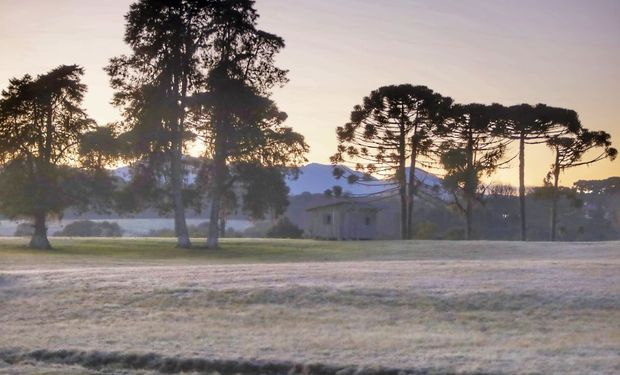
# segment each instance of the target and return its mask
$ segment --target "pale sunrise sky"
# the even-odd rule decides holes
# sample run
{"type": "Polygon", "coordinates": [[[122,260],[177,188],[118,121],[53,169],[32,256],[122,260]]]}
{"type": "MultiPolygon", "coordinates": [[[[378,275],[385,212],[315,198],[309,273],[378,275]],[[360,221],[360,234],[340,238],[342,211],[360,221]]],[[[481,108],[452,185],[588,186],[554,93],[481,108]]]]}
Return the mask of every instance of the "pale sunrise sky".
{"type": "MultiPolygon", "coordinates": [[[[467,1],[427,0],[256,0],[260,28],[284,37],[287,45],[278,58],[279,65],[290,70],[290,84],[273,92],[280,108],[289,114],[288,124],[305,136],[311,148],[309,161],[325,163],[336,148],[335,128],[347,122],[351,108],[372,90],[382,85],[406,83],[425,85],[462,103],[474,102],[511,104],[540,102],[576,110],[586,128],[609,131],[617,148],[620,143],[620,1],[608,0],[577,1],[555,0],[471,0],[467,1]]],[[[86,68],[85,81],[89,88],[85,104],[90,115],[100,124],[120,119],[119,110],[109,105],[112,95],[107,76],[102,70],[110,57],[129,52],[123,41],[124,17],[132,0],[24,0],[18,1],[0,0],[0,88],[6,88],[10,77],[43,73],[60,64],[78,64],[86,68]]],[[[563,175],[561,183],[567,185],[578,179],[598,179],[620,174],[619,160],[571,170],[563,175]]],[[[530,150],[527,161],[526,178],[529,185],[539,185],[551,165],[551,154],[544,148],[530,150]]],[[[514,167],[498,172],[493,181],[516,183],[517,171],[514,167]]]]}

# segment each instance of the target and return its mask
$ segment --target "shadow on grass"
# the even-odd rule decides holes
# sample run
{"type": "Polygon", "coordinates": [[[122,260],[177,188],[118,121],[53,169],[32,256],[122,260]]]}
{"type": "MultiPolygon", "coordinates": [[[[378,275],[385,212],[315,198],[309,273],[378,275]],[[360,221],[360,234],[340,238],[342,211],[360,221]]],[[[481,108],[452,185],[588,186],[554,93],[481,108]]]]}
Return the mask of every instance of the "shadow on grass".
{"type": "Polygon", "coordinates": [[[435,369],[402,369],[378,367],[365,367],[318,364],[305,364],[301,363],[253,360],[223,360],[198,358],[167,357],[154,353],[140,354],[132,353],[66,350],[46,350],[24,351],[16,349],[0,350],[0,360],[12,365],[16,365],[24,362],[33,361],[71,366],[77,365],[94,370],[120,369],[131,370],[148,370],[169,373],[193,372],[202,373],[217,373],[223,375],[254,375],[258,374],[269,375],[352,375],[356,374],[373,375],[402,375],[445,374],[452,372],[435,369]]]}

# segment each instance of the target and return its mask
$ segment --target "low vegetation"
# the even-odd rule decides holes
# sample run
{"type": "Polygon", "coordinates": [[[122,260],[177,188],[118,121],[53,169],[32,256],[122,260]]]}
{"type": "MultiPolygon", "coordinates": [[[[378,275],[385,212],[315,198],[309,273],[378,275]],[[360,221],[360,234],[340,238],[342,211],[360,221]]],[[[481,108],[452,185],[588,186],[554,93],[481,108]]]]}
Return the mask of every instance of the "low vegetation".
{"type": "Polygon", "coordinates": [[[99,222],[88,220],[79,220],[66,225],[62,230],[55,233],[54,236],[81,237],[120,237],[123,235],[123,231],[117,223],[105,221],[99,222]]]}
{"type": "Polygon", "coordinates": [[[267,231],[266,236],[270,238],[281,238],[298,239],[303,237],[304,230],[298,227],[293,223],[286,216],[282,217],[267,231]]]}
{"type": "MultiPolygon", "coordinates": [[[[232,369],[260,365],[285,365],[303,372],[303,365],[320,363],[322,367],[306,366],[306,373],[334,374],[341,370],[380,374],[379,369],[409,373],[481,372],[486,373],[617,373],[617,345],[620,334],[617,323],[620,318],[620,246],[618,242],[560,244],[473,241],[469,242],[431,241],[325,242],[302,240],[223,239],[221,251],[175,249],[174,239],[58,239],[55,252],[28,251],[26,239],[0,240],[0,347],[5,368],[23,368],[22,373],[37,373],[41,368],[62,373],[61,366],[88,366],[96,373],[114,370],[129,373],[158,373],[164,364],[182,370],[181,363],[229,363],[232,369]],[[135,370],[140,359],[149,358],[153,366],[135,370]]],[[[219,374],[234,373],[224,369],[219,374]]]]}

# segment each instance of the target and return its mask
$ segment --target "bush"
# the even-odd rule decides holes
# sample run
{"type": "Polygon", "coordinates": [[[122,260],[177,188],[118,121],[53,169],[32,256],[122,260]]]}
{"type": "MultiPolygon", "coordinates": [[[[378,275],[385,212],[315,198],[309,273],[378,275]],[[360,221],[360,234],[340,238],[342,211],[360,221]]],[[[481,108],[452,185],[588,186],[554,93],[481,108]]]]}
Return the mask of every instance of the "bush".
{"type": "MultiPolygon", "coordinates": [[[[190,237],[201,238],[205,238],[207,235],[209,228],[210,223],[209,221],[205,221],[195,225],[190,225],[188,226],[188,230],[190,237]]],[[[173,232],[173,238],[174,236],[174,230],[173,232]]]]}
{"type": "Polygon", "coordinates": [[[451,228],[444,233],[443,238],[443,239],[448,240],[464,240],[465,238],[465,230],[461,228],[451,228]]]}
{"type": "Polygon", "coordinates": [[[271,222],[267,221],[258,221],[260,222],[255,222],[253,226],[248,228],[243,231],[243,237],[252,238],[263,238],[267,236],[267,232],[271,229],[271,222]]]}
{"type": "MultiPolygon", "coordinates": [[[[187,226],[190,237],[197,238],[205,238],[208,232],[209,221],[205,221],[195,225],[191,225],[187,226]]],[[[171,228],[162,228],[160,229],[152,229],[144,236],[151,237],[163,237],[170,238],[176,237],[175,229],[171,228]]]]}
{"type": "Polygon", "coordinates": [[[267,231],[266,236],[270,238],[288,238],[292,239],[297,238],[301,238],[304,231],[298,227],[287,218],[289,217],[282,217],[267,231]]]}
{"type": "Polygon", "coordinates": [[[420,223],[417,229],[415,236],[416,239],[428,240],[437,238],[437,224],[427,221],[420,223]]]}
{"type": "MultiPolygon", "coordinates": [[[[189,225],[188,230],[190,237],[195,238],[206,238],[208,233],[209,225],[209,221],[205,221],[195,225],[189,225]]],[[[163,237],[172,238],[176,237],[174,229],[166,228],[160,229],[152,229],[144,236],[149,237],[163,237]]],[[[225,232],[225,237],[230,238],[239,238],[244,236],[242,232],[234,229],[235,228],[228,227],[225,232]]]]}
{"type": "Polygon", "coordinates": [[[235,229],[231,227],[230,227],[226,229],[224,238],[225,237],[228,238],[240,238],[244,237],[244,232],[235,229]]]}
{"type": "Polygon", "coordinates": [[[164,228],[160,229],[154,229],[148,230],[150,231],[143,236],[147,237],[161,237],[163,238],[176,237],[174,229],[164,228]]]}
{"type": "Polygon", "coordinates": [[[101,222],[97,222],[89,220],[83,220],[81,221],[76,221],[65,226],[62,230],[55,233],[54,236],[83,237],[122,237],[123,231],[117,223],[105,221],[101,222]]]}
{"type": "Polygon", "coordinates": [[[26,223],[22,223],[18,224],[14,233],[14,236],[19,237],[28,237],[32,236],[34,232],[34,228],[32,224],[28,222],[24,222],[26,223]]]}

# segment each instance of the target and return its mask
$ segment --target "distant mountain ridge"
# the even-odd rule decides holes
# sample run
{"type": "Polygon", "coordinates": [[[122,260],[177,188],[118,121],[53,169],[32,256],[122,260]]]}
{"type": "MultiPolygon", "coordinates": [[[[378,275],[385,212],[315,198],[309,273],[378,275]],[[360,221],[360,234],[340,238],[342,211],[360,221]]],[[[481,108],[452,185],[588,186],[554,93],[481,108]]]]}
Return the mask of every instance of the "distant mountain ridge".
{"type": "MultiPolygon", "coordinates": [[[[327,164],[311,163],[299,168],[299,176],[296,179],[292,176],[286,176],[286,183],[290,190],[290,195],[297,195],[307,192],[314,194],[319,194],[337,185],[342,187],[343,191],[352,195],[360,196],[378,193],[390,188],[384,181],[371,177],[371,179],[352,184],[348,183],[346,178],[336,178],[333,174],[333,166],[327,164]]],[[[425,184],[430,187],[441,185],[441,179],[431,173],[416,168],[416,178],[425,184]]],[[[125,166],[113,170],[114,174],[126,182],[130,177],[129,168],[125,166]]],[[[365,174],[353,170],[347,167],[341,166],[348,173],[358,175],[361,181],[365,174]]],[[[186,178],[186,183],[193,183],[195,178],[195,173],[190,173],[186,178]]],[[[409,167],[406,172],[409,176],[409,167]]]]}
{"type": "MultiPolygon", "coordinates": [[[[390,188],[385,181],[374,178],[368,181],[363,181],[359,183],[349,184],[345,178],[336,178],[333,174],[333,166],[324,164],[314,163],[310,163],[300,168],[300,174],[298,180],[288,176],[286,183],[289,187],[291,195],[297,195],[304,192],[317,193],[322,193],[326,190],[338,185],[342,187],[344,192],[347,192],[353,195],[366,195],[380,192],[390,188]]],[[[416,178],[429,187],[437,186],[441,186],[441,179],[434,175],[423,170],[416,168],[416,178]]],[[[341,166],[348,173],[354,174],[363,178],[363,173],[341,166]]],[[[407,177],[409,174],[409,168],[406,169],[407,177]]]]}

